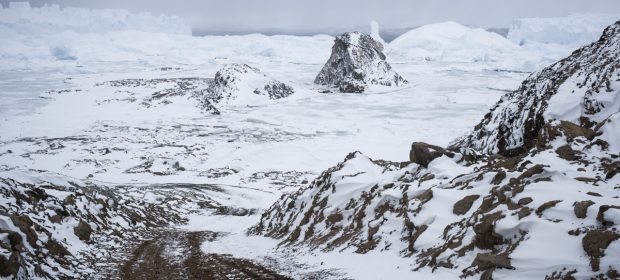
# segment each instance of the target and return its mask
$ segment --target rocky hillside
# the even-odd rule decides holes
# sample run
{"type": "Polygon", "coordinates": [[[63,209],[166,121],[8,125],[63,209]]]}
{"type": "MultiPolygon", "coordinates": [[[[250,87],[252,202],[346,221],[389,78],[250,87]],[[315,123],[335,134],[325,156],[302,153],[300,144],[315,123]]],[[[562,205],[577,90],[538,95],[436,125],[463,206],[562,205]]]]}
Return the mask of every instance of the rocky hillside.
{"type": "Polygon", "coordinates": [[[260,104],[267,100],[273,100],[287,97],[294,93],[293,88],[262,73],[259,69],[243,64],[229,64],[220,69],[216,74],[213,81],[209,86],[204,96],[200,97],[202,106],[205,110],[217,113],[222,106],[233,105],[239,105],[243,106],[260,104]]]}
{"type": "Polygon", "coordinates": [[[620,22],[608,27],[599,41],[575,51],[572,55],[529,77],[517,91],[506,94],[474,130],[447,149],[419,142],[412,143],[409,162],[398,163],[371,159],[358,152],[349,154],[344,161],[322,173],[309,187],[283,197],[264,213],[259,223],[249,232],[279,239],[283,245],[301,247],[309,250],[338,251],[360,253],[393,251],[412,260],[410,269],[430,271],[437,274],[463,277],[531,279],[619,278],[620,245],[618,227],[620,223],[620,140],[619,88],[620,22]]]}
{"type": "Polygon", "coordinates": [[[30,175],[18,180],[0,177],[0,278],[15,279],[110,279],[118,278],[118,265],[130,257],[130,249],[146,239],[153,237],[160,229],[183,222],[187,213],[203,208],[216,208],[220,206],[200,190],[221,191],[208,186],[159,185],[146,187],[120,186],[108,187],[46,176],[49,180],[34,179],[30,175]]]}
{"type": "Polygon", "coordinates": [[[605,30],[599,40],[573,52],[570,56],[555,63],[528,77],[517,90],[504,96],[476,127],[473,132],[456,141],[454,147],[465,146],[487,153],[496,153],[507,156],[522,153],[536,146],[545,145],[547,141],[544,136],[553,133],[554,128],[564,130],[580,129],[588,133],[587,138],[591,139],[595,136],[594,131],[599,130],[605,122],[611,122],[618,117],[617,113],[620,107],[620,33],[620,24],[616,23],[605,30]]]}
{"type": "Polygon", "coordinates": [[[400,86],[407,83],[405,79],[393,70],[391,66],[385,61],[386,57],[383,52],[383,44],[375,40],[371,36],[355,32],[346,33],[336,38],[332,50],[331,56],[315,79],[316,84],[335,86],[340,92],[353,93],[364,92],[368,86],[374,85],[389,86],[400,86]]]}

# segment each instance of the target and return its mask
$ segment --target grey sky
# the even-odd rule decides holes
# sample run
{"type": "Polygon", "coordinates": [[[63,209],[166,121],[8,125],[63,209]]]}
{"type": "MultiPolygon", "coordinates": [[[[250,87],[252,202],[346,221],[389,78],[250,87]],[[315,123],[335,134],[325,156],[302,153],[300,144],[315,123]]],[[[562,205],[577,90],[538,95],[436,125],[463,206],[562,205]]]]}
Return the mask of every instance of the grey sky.
{"type": "MultiPolygon", "coordinates": [[[[396,28],[411,27],[429,23],[452,20],[465,24],[487,27],[507,27],[512,19],[518,17],[553,16],[561,16],[577,12],[608,13],[620,13],[620,0],[435,0],[385,0],[381,1],[361,0],[245,0],[176,0],[172,1],[144,0],[34,0],[30,3],[35,6],[51,3],[67,6],[99,8],[120,8],[132,11],[148,11],[155,14],[173,14],[181,17],[195,29],[250,29],[254,30],[270,28],[288,30],[301,30],[334,29],[367,25],[370,20],[377,20],[383,28],[396,28]]],[[[5,5],[10,1],[0,0],[1,4],[5,5]]]]}

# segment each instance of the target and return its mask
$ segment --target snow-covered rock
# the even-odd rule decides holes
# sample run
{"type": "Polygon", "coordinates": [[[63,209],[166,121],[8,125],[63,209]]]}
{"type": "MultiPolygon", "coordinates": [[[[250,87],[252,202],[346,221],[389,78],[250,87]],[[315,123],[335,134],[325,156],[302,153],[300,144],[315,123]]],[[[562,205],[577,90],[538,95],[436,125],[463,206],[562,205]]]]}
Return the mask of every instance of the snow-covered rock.
{"type": "Polygon", "coordinates": [[[453,146],[468,147],[486,153],[498,153],[504,155],[518,154],[540,145],[546,145],[546,136],[554,126],[565,134],[574,127],[588,131],[580,132],[590,138],[602,129],[601,125],[610,123],[608,120],[620,111],[620,21],[605,29],[599,40],[575,51],[568,57],[559,61],[528,77],[517,90],[505,95],[475,128],[473,132],[455,142],[453,146]]]}
{"type": "Polygon", "coordinates": [[[620,14],[574,14],[565,17],[545,18],[526,18],[514,20],[511,25],[507,36],[509,40],[517,44],[522,45],[530,43],[547,43],[577,45],[584,45],[595,40],[600,37],[602,29],[620,19],[620,14]]]}
{"type": "Polygon", "coordinates": [[[20,179],[0,178],[0,279],[107,279],[117,277],[119,263],[129,257],[127,250],[155,233],[163,227],[178,224],[185,220],[182,216],[198,208],[197,203],[218,205],[203,193],[185,185],[176,185],[173,192],[166,191],[166,185],[160,185],[152,188],[121,186],[110,187],[54,175],[46,174],[46,180],[23,174],[20,179]]]}
{"type": "Polygon", "coordinates": [[[269,101],[287,97],[294,93],[294,89],[290,86],[284,83],[274,79],[262,73],[259,69],[243,64],[228,64],[219,70],[206,91],[205,96],[201,97],[202,107],[206,110],[218,113],[222,107],[231,106],[252,106],[264,104],[269,101]]]}
{"type": "Polygon", "coordinates": [[[476,129],[474,133],[447,150],[423,143],[413,143],[410,162],[392,162],[372,159],[358,152],[350,153],[344,161],[325,171],[307,187],[288,195],[284,195],[263,214],[260,221],[248,232],[279,239],[282,245],[313,250],[393,256],[397,254],[410,258],[410,269],[436,274],[437,278],[476,277],[483,279],[522,279],[617,278],[620,267],[616,257],[620,254],[620,235],[615,214],[619,208],[617,188],[620,184],[620,162],[618,158],[619,104],[618,99],[620,21],[606,29],[599,41],[576,51],[569,57],[529,77],[520,89],[505,96],[476,129]],[[517,152],[506,152],[503,142],[518,143],[521,131],[535,132],[536,144],[517,152]],[[557,102],[571,103],[552,110],[557,95],[562,97],[557,102]],[[477,153],[474,149],[501,154],[489,155],[477,153]],[[543,124],[547,129],[544,134],[537,131],[543,124]],[[500,131],[498,142],[494,131],[500,131]]]}
{"type": "Polygon", "coordinates": [[[391,66],[385,61],[386,57],[383,53],[383,45],[368,35],[357,32],[350,32],[342,35],[336,38],[333,45],[331,56],[315,79],[316,84],[337,86],[341,92],[349,93],[352,92],[358,93],[363,92],[370,86],[376,85],[385,86],[400,86],[407,83],[405,79],[393,70],[391,66]]]}
{"type": "Polygon", "coordinates": [[[506,53],[514,52],[517,46],[498,34],[479,28],[470,28],[455,22],[446,22],[426,25],[412,30],[394,39],[389,45],[392,50],[391,56],[399,59],[414,60],[466,61],[487,61],[495,59],[506,53]]]}

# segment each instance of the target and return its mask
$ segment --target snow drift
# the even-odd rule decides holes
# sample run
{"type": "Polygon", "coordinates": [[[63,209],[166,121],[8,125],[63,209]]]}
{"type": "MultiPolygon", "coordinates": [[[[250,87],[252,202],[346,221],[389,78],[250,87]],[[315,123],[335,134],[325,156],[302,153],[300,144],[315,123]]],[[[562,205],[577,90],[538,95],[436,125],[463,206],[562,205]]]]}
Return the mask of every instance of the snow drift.
{"type": "Polygon", "coordinates": [[[512,22],[507,38],[516,44],[523,45],[530,43],[547,43],[577,45],[584,45],[597,39],[601,35],[601,31],[607,26],[620,19],[620,14],[574,14],[566,17],[544,18],[529,18],[517,19],[512,22]]]}

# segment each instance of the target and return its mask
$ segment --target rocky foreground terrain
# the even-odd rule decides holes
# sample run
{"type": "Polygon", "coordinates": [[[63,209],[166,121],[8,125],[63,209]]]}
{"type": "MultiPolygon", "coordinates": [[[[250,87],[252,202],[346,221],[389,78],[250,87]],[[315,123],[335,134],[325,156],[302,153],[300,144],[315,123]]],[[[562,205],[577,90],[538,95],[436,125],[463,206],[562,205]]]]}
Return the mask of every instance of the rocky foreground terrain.
{"type": "Polygon", "coordinates": [[[392,162],[372,159],[359,152],[350,153],[344,161],[322,173],[310,186],[290,195],[285,195],[263,214],[260,222],[249,232],[278,239],[281,245],[324,251],[341,250],[364,254],[375,251],[396,251],[414,264],[413,270],[454,270],[461,278],[476,277],[483,279],[501,278],[506,276],[542,279],[582,279],[586,278],[617,279],[620,275],[617,264],[620,256],[620,199],[620,51],[620,21],[606,29],[599,40],[574,52],[568,57],[528,77],[516,91],[507,93],[470,134],[458,139],[448,149],[420,142],[413,142],[409,162],[392,162]]]}

